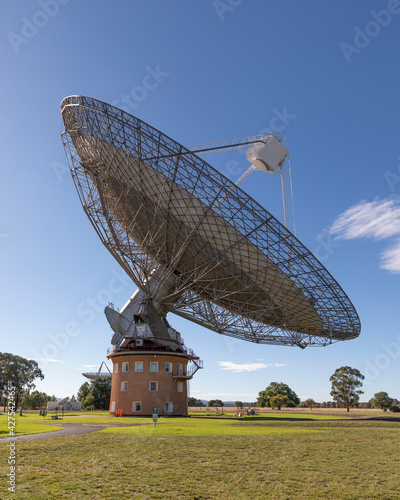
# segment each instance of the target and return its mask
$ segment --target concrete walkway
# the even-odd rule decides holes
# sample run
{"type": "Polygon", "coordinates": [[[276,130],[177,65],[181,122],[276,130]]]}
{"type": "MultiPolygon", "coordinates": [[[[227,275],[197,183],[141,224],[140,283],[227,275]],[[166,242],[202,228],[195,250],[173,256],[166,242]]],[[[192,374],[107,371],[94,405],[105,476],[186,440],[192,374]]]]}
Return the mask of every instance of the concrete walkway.
{"type": "Polygon", "coordinates": [[[101,430],[107,427],[128,427],[142,425],[151,425],[148,423],[122,424],[90,424],[68,423],[62,423],[52,424],[37,424],[39,425],[54,426],[59,427],[61,426],[65,428],[62,430],[31,434],[9,437],[11,436],[0,438],[0,442],[15,441],[17,442],[27,440],[33,440],[50,438],[63,437],[90,433],[101,430]]]}

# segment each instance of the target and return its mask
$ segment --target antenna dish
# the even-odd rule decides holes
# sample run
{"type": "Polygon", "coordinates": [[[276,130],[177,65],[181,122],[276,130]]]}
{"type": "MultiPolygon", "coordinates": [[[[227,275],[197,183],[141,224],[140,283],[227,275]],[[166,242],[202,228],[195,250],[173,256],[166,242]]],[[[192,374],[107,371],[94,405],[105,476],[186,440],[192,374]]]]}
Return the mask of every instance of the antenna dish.
{"type": "Polygon", "coordinates": [[[83,376],[91,380],[95,380],[102,379],[100,380],[111,379],[112,377],[112,373],[109,368],[107,364],[103,361],[100,366],[97,372],[92,372],[82,373],[83,376]],[[106,371],[102,371],[102,370],[103,365],[106,369],[106,371]]]}
{"type": "MultiPolygon", "coordinates": [[[[272,215],[234,184],[191,151],[142,121],[110,105],[87,97],[71,96],[62,100],[61,107],[65,130],[62,136],[73,178],[84,209],[104,244],[139,288],[120,312],[107,306],[106,315],[114,331],[115,348],[132,345],[136,338],[184,352],[184,346],[179,334],[168,325],[165,314],[172,312],[221,334],[259,343],[306,346],[328,344],[357,337],[361,328],[358,316],[348,297],[322,264],[272,215]]],[[[282,163],[289,152],[275,136],[269,135],[265,144],[251,147],[248,154],[253,164],[262,170],[274,172],[282,163]]]]}

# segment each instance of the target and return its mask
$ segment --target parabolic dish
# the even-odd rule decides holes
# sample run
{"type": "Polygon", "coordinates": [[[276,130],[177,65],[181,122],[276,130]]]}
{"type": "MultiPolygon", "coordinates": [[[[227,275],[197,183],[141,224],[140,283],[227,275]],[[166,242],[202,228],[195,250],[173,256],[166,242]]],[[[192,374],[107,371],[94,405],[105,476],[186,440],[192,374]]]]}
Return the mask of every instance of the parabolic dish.
{"type": "Polygon", "coordinates": [[[88,97],[70,96],[61,101],[61,109],[65,130],[62,135],[73,178],[84,209],[103,243],[140,289],[147,292],[162,312],[172,312],[222,334],[254,342],[297,345],[322,345],[358,337],[361,328],[358,316],[348,297],[322,264],[272,215],[228,179],[191,151],[142,121],[113,106],[88,97]]]}

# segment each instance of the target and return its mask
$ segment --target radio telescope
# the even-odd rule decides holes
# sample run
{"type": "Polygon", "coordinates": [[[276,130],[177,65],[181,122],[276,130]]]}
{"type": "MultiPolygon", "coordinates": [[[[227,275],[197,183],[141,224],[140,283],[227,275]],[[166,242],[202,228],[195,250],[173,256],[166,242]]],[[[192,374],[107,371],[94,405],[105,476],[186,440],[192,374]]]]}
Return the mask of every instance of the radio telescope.
{"type": "MultiPolygon", "coordinates": [[[[355,338],[360,334],[360,322],[357,314],[346,294],[325,268],[284,225],[237,186],[193,152],[137,118],[115,107],[88,97],[70,95],[61,102],[61,112],[65,128],[62,137],[74,182],[84,210],[102,242],[139,288],[120,311],[110,305],[106,307],[105,314],[114,333],[109,356],[115,365],[116,355],[143,352],[165,352],[185,355],[194,365],[191,371],[179,366],[187,381],[202,364],[198,357],[185,347],[179,333],[172,329],[165,316],[170,312],[221,334],[257,343],[300,346],[323,345],[355,338]]],[[[246,156],[254,167],[266,171],[275,171],[287,157],[287,149],[276,136],[269,134],[253,142],[246,156]]]]}

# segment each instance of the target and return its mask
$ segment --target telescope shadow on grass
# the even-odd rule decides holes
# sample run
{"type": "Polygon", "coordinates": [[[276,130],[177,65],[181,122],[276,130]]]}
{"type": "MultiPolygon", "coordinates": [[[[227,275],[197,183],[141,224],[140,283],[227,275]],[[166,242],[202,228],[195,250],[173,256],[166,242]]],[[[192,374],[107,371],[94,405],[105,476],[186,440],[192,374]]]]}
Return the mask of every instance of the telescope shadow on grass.
{"type": "Polygon", "coordinates": [[[381,421],[396,422],[400,423],[400,415],[398,416],[391,416],[371,417],[365,418],[362,420],[373,421],[381,421]]]}
{"type": "MultiPolygon", "coordinates": [[[[247,422],[253,421],[257,422],[264,421],[291,421],[295,422],[308,421],[314,422],[318,421],[322,421],[325,419],[319,419],[303,417],[298,418],[288,417],[276,417],[272,416],[264,417],[223,417],[207,416],[201,417],[191,416],[191,418],[198,418],[218,420],[225,420],[247,422]]],[[[329,421],[336,420],[342,420],[342,418],[330,418],[329,421]]]]}

